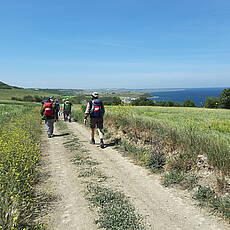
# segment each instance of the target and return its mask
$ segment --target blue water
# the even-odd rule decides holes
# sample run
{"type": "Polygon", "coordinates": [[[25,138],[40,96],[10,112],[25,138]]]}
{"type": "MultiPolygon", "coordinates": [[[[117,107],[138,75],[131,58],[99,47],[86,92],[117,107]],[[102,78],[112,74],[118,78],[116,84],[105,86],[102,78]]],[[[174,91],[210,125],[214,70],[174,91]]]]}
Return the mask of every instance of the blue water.
{"type": "Polygon", "coordinates": [[[191,88],[187,89],[179,89],[176,91],[165,91],[155,92],[151,93],[151,99],[155,101],[171,101],[175,102],[184,103],[185,100],[193,100],[198,107],[202,107],[207,97],[218,97],[225,88],[191,88]]]}

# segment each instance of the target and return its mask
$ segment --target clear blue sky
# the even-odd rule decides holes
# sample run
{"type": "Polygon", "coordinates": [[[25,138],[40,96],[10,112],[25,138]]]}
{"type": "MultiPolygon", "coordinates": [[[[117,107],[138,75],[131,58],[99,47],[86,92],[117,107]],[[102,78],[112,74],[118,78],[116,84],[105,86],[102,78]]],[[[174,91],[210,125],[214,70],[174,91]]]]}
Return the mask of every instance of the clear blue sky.
{"type": "Polygon", "coordinates": [[[150,88],[201,87],[230,86],[230,0],[80,0],[8,0],[1,1],[0,10],[0,81],[19,86],[26,87],[66,88],[150,88]]]}

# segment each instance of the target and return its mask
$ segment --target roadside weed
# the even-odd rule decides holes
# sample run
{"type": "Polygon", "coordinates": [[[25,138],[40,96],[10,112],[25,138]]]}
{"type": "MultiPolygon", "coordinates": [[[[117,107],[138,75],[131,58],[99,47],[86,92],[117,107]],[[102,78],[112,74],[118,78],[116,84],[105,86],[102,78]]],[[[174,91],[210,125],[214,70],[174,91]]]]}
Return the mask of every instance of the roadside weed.
{"type": "MultiPolygon", "coordinates": [[[[33,212],[35,209],[35,203],[34,186],[38,179],[38,177],[36,169],[40,161],[40,145],[39,145],[41,130],[40,123],[40,117],[38,111],[34,112],[31,108],[20,107],[11,105],[12,110],[9,107],[9,119],[5,123],[0,119],[2,123],[0,134],[0,214],[0,228],[5,229],[39,229],[34,222],[33,212]],[[10,112],[15,111],[17,116],[13,113],[10,112]]],[[[5,111],[6,107],[4,107],[5,111]]]]}

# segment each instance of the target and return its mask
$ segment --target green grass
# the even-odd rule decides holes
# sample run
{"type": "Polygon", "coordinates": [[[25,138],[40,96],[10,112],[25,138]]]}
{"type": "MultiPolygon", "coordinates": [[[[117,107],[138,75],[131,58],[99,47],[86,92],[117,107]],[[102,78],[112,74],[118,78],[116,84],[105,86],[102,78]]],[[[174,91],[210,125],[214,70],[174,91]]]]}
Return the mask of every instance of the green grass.
{"type": "Polygon", "coordinates": [[[16,118],[21,115],[26,114],[31,110],[31,107],[19,105],[4,105],[0,104],[0,126],[2,126],[8,123],[11,119],[16,118]]]}
{"type": "Polygon", "coordinates": [[[14,106],[0,105],[1,112],[0,115],[0,123],[1,127],[0,136],[0,213],[0,229],[41,229],[34,221],[34,213],[36,209],[36,198],[34,192],[34,186],[38,179],[38,175],[36,169],[40,161],[40,152],[39,145],[41,130],[41,121],[39,111],[34,111],[31,107],[19,106],[14,106]]]}
{"type": "Polygon", "coordinates": [[[212,211],[216,213],[221,213],[230,223],[230,197],[229,195],[225,197],[221,197],[212,190],[211,188],[204,186],[199,185],[193,196],[194,199],[198,200],[200,205],[203,206],[209,207],[212,211]]]}
{"type": "Polygon", "coordinates": [[[107,187],[100,186],[92,184],[87,186],[87,199],[95,206],[99,208],[99,218],[96,222],[100,224],[100,228],[104,228],[110,230],[125,230],[123,229],[138,230],[143,229],[141,222],[141,218],[135,214],[134,208],[124,194],[120,192],[107,187]]]}
{"type": "Polygon", "coordinates": [[[58,95],[44,92],[40,91],[25,89],[17,89],[14,88],[10,89],[0,89],[0,101],[5,100],[11,100],[11,97],[24,98],[22,97],[30,95],[33,96],[39,96],[43,97],[48,96],[57,96],[58,98],[58,95]]]}
{"type": "Polygon", "coordinates": [[[193,127],[198,127],[204,130],[210,130],[220,132],[225,134],[230,135],[230,110],[216,109],[194,108],[163,107],[155,107],[151,106],[147,107],[141,106],[132,107],[130,106],[126,107],[122,106],[118,107],[117,105],[112,107],[108,107],[108,112],[114,112],[120,114],[121,112],[130,115],[137,117],[141,119],[159,121],[165,124],[172,126],[193,127]]]}
{"type": "Polygon", "coordinates": [[[180,108],[146,107],[114,107],[116,106],[107,108],[107,115],[106,119],[107,123],[106,127],[112,127],[117,130],[124,132],[124,135],[135,142],[141,141],[150,144],[157,140],[174,148],[186,153],[186,155],[195,159],[200,154],[206,155],[208,158],[209,164],[226,174],[230,175],[230,133],[228,130],[230,118],[230,110],[220,110],[193,108],[180,108]]]}

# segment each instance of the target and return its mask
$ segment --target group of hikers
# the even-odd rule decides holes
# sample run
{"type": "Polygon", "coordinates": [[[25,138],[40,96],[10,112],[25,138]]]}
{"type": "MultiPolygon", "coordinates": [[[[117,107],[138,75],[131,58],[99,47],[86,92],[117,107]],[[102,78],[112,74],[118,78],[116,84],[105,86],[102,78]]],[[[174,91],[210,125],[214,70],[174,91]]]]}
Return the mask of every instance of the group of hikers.
{"type": "MultiPolygon", "coordinates": [[[[41,111],[42,119],[45,121],[45,125],[47,130],[48,138],[51,138],[55,135],[53,134],[54,128],[54,123],[58,120],[60,115],[63,114],[64,120],[64,121],[68,121],[71,122],[71,115],[72,105],[73,105],[68,98],[63,99],[63,104],[62,109],[57,99],[51,97],[42,102],[42,106],[41,111]]],[[[84,123],[86,126],[88,117],[89,117],[89,123],[91,130],[91,138],[90,142],[91,144],[95,144],[95,129],[97,128],[99,133],[100,141],[100,147],[103,148],[105,147],[103,139],[104,134],[103,131],[103,118],[105,111],[103,103],[99,98],[98,93],[94,91],[91,95],[91,99],[87,104],[84,116],[84,123]]]]}

